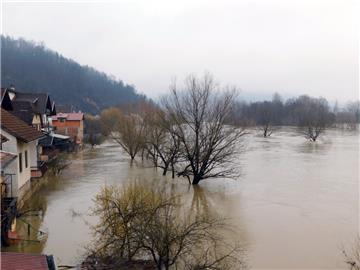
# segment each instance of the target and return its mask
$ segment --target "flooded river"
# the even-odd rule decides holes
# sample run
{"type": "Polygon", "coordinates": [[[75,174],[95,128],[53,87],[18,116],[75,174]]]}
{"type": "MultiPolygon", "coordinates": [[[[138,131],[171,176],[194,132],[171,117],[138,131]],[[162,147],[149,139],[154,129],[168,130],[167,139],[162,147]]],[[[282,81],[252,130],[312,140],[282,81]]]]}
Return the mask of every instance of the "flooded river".
{"type": "Polygon", "coordinates": [[[274,133],[269,139],[252,134],[247,136],[244,143],[244,152],[239,159],[242,175],[236,180],[215,179],[203,181],[195,192],[185,179],[166,179],[153,169],[142,166],[140,161],[131,167],[127,156],[123,154],[118,145],[109,143],[94,149],[87,149],[73,156],[71,165],[58,177],[49,178],[28,204],[30,209],[44,208],[43,216],[30,216],[17,221],[18,232],[24,234],[23,238],[31,240],[40,239],[40,242],[23,241],[9,250],[53,254],[59,265],[74,265],[80,261],[86,245],[92,240],[88,224],[96,223],[96,217],[89,216],[89,210],[93,204],[93,198],[105,184],[120,184],[137,179],[141,181],[167,182],[180,193],[187,193],[190,203],[209,208],[230,219],[237,228],[236,238],[245,246],[248,264],[255,269],[292,269],[322,269],[345,268],[342,248],[353,241],[358,232],[359,200],[359,134],[355,132],[335,130],[328,131],[317,143],[308,142],[293,129],[284,128],[274,133]],[[33,226],[30,237],[26,236],[24,221],[29,223],[33,226]],[[44,232],[40,236],[36,229],[44,232]]]}

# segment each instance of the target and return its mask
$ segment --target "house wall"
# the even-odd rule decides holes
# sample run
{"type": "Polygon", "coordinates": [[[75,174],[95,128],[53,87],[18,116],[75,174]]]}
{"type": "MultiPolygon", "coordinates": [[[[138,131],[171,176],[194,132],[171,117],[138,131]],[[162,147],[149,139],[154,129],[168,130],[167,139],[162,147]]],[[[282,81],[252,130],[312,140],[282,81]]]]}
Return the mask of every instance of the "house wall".
{"type": "Polygon", "coordinates": [[[43,124],[43,128],[48,128],[50,125],[51,124],[50,121],[51,118],[46,114],[43,114],[42,117],[43,124]]]}
{"type": "Polygon", "coordinates": [[[61,122],[58,120],[52,120],[52,124],[57,127],[80,127],[80,122],[82,121],[74,121],[70,120],[72,121],[67,120],[63,122],[61,122]]]}
{"type": "Polygon", "coordinates": [[[56,129],[55,133],[68,136],[74,141],[79,144],[82,144],[83,138],[83,121],[69,121],[61,122],[57,120],[52,120],[52,125],[57,128],[56,129]]]}
{"type": "Polygon", "coordinates": [[[4,150],[4,151],[17,154],[17,140],[14,136],[9,134],[9,133],[2,129],[1,130],[1,134],[2,134],[9,140],[2,144],[2,150],[4,150]]]}
{"type": "Polygon", "coordinates": [[[13,136],[7,132],[1,129],[2,134],[10,140],[6,142],[2,145],[3,150],[8,152],[15,153],[17,156],[16,162],[13,163],[12,167],[8,166],[10,171],[4,173],[13,173],[17,174],[13,177],[14,188],[15,186],[14,190],[18,189],[18,196],[21,197],[21,195],[25,193],[30,186],[31,172],[31,166],[37,166],[37,140],[28,143],[22,142],[18,140],[13,136]],[[22,172],[20,172],[19,159],[19,154],[22,153],[22,172]],[[29,152],[28,153],[28,165],[26,168],[25,157],[25,151],[29,152]]]}
{"type": "Polygon", "coordinates": [[[29,154],[28,152],[29,158],[28,156],[29,160],[30,167],[37,167],[38,155],[37,148],[38,140],[36,140],[29,143],[28,144],[29,154]]]}
{"type": "Polygon", "coordinates": [[[32,122],[32,124],[35,128],[36,127],[37,130],[41,130],[41,119],[40,115],[34,115],[32,122]]]}
{"type": "Polygon", "coordinates": [[[20,168],[19,165],[18,166],[18,171],[19,175],[18,180],[18,188],[20,189],[28,182],[30,182],[31,176],[31,160],[30,155],[31,157],[29,144],[20,142],[17,143],[18,147],[18,152],[17,150],[18,156],[18,164],[19,164],[19,158],[20,160],[19,154],[22,153],[22,172],[20,172],[20,168]],[[25,151],[28,151],[28,167],[25,166],[25,151]]]}

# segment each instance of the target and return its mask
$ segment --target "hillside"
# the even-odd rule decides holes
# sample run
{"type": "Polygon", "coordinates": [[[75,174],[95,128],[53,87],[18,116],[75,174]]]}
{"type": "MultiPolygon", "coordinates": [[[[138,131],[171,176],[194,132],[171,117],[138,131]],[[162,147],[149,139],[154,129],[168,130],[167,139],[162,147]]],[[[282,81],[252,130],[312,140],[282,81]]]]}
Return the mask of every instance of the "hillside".
{"type": "Polygon", "coordinates": [[[1,36],[1,87],[8,87],[13,84],[17,90],[24,92],[48,92],[57,104],[64,104],[73,105],[76,109],[91,113],[97,113],[102,109],[109,106],[136,101],[144,96],[137,94],[135,88],[122,82],[121,80],[115,80],[104,73],[98,71],[93,68],[87,66],[83,66],[72,60],[64,57],[42,45],[24,40],[1,36]]]}

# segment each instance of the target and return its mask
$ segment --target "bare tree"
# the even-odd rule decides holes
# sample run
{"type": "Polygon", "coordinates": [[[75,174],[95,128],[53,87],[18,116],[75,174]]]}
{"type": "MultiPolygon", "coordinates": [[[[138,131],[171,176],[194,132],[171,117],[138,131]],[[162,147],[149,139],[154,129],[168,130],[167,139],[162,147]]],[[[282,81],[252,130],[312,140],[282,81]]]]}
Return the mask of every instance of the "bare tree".
{"type": "Polygon", "coordinates": [[[300,96],[297,100],[296,104],[298,107],[296,111],[299,126],[302,128],[304,136],[314,142],[316,141],[320,134],[324,132],[327,127],[332,123],[334,119],[334,115],[330,111],[327,100],[323,98],[311,98],[307,96],[300,96]]]}
{"type": "Polygon", "coordinates": [[[354,245],[353,249],[349,252],[346,252],[344,249],[343,253],[345,257],[345,262],[348,266],[350,270],[360,270],[360,238],[358,237],[355,242],[354,245]]]}
{"type": "Polygon", "coordinates": [[[172,124],[163,112],[158,110],[149,115],[147,119],[146,144],[147,150],[153,161],[155,166],[163,169],[163,175],[167,175],[166,174],[170,168],[172,172],[173,179],[175,175],[175,165],[180,155],[181,142],[180,141],[173,130],[174,126],[172,124]]]}
{"type": "Polygon", "coordinates": [[[169,118],[174,127],[172,131],[179,140],[183,148],[182,156],[184,163],[177,175],[187,177],[191,183],[195,185],[204,179],[218,177],[235,177],[236,171],[232,163],[234,156],[239,152],[240,146],[240,139],[244,134],[244,129],[230,125],[226,125],[226,121],[231,114],[233,108],[236,95],[236,89],[221,89],[214,81],[211,75],[206,74],[201,80],[194,76],[189,76],[185,82],[185,88],[182,92],[178,90],[176,84],[172,85],[171,89],[171,93],[168,97],[164,98],[162,103],[165,113],[169,118]]]}
{"type": "Polygon", "coordinates": [[[348,114],[347,123],[349,128],[355,130],[353,129],[357,129],[360,122],[360,101],[357,101],[353,102],[348,102],[344,113],[347,114],[348,114]]]}
{"type": "Polygon", "coordinates": [[[109,136],[122,147],[125,152],[130,156],[131,160],[134,160],[135,156],[143,149],[144,145],[144,141],[145,123],[143,117],[139,114],[125,114],[121,112],[119,108],[111,108],[104,111],[101,115],[105,131],[105,133],[109,136]]]}
{"type": "Polygon", "coordinates": [[[270,101],[266,101],[259,104],[258,105],[258,111],[257,115],[258,117],[256,120],[257,124],[259,125],[263,135],[263,137],[267,137],[271,135],[273,132],[272,124],[273,122],[273,105],[270,101]]]}
{"type": "Polygon", "coordinates": [[[132,114],[130,115],[123,115],[119,126],[118,133],[119,136],[114,136],[113,139],[120,144],[125,151],[129,154],[133,161],[138,152],[142,150],[144,146],[144,139],[145,125],[143,120],[140,115],[132,114]]]}
{"type": "Polygon", "coordinates": [[[88,115],[86,115],[85,120],[84,127],[85,125],[84,132],[84,141],[89,144],[90,144],[92,148],[96,145],[100,145],[103,141],[104,137],[102,133],[102,126],[100,117],[96,116],[88,115]]]}
{"type": "Polygon", "coordinates": [[[89,251],[97,258],[93,262],[105,267],[107,261],[115,268],[125,261],[138,261],[142,258],[150,258],[157,269],[238,269],[244,266],[241,255],[236,245],[233,247],[225,241],[222,233],[227,230],[227,226],[223,219],[200,214],[198,212],[196,216],[186,215],[187,211],[182,210],[181,197],[168,195],[165,190],[158,191],[152,186],[145,186],[134,183],[122,189],[117,186],[105,187],[96,199],[96,205],[93,213],[101,218],[98,224],[94,229],[95,242],[89,251]]]}
{"type": "Polygon", "coordinates": [[[101,126],[102,134],[106,137],[112,136],[112,133],[117,131],[118,130],[118,126],[120,123],[122,115],[122,113],[120,109],[115,107],[111,107],[102,111],[100,116],[101,122],[101,126]]]}
{"type": "Polygon", "coordinates": [[[132,184],[126,187],[128,188],[122,190],[117,187],[104,187],[100,193],[96,196],[95,203],[95,207],[92,211],[92,214],[99,217],[100,221],[97,225],[92,227],[93,233],[96,240],[95,246],[92,251],[102,258],[106,258],[110,257],[124,259],[131,261],[140,249],[140,245],[136,235],[134,226],[131,225],[136,223],[138,218],[148,211],[145,204],[148,196],[152,195],[142,186],[136,184],[132,184]]]}

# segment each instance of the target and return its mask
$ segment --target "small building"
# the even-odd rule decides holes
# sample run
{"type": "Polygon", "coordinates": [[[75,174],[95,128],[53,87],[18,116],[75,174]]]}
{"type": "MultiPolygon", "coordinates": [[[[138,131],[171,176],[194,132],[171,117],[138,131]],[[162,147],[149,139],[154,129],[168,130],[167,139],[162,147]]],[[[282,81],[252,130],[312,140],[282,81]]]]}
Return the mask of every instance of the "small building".
{"type": "Polygon", "coordinates": [[[18,160],[12,181],[15,183],[15,187],[13,191],[15,196],[22,197],[30,186],[30,180],[32,176],[40,175],[42,169],[38,161],[38,152],[37,145],[40,138],[44,137],[43,133],[28,125],[23,121],[9,112],[1,108],[1,134],[8,140],[1,144],[2,151],[15,154],[18,160]]]}
{"type": "Polygon", "coordinates": [[[40,160],[44,162],[49,163],[56,159],[58,155],[61,151],[69,151],[73,150],[73,144],[70,140],[70,137],[64,135],[52,133],[50,134],[46,134],[45,138],[40,139],[38,143],[39,147],[40,160]]]}
{"type": "Polygon", "coordinates": [[[69,136],[72,141],[76,144],[78,145],[82,145],[83,143],[84,131],[84,114],[81,112],[73,112],[71,113],[59,113],[56,115],[52,117],[52,124],[57,134],[63,134],[61,135],[69,136]]]}
{"type": "Polygon", "coordinates": [[[56,270],[54,259],[52,255],[34,254],[25,253],[5,252],[1,252],[1,269],[6,270],[56,270]]]}

